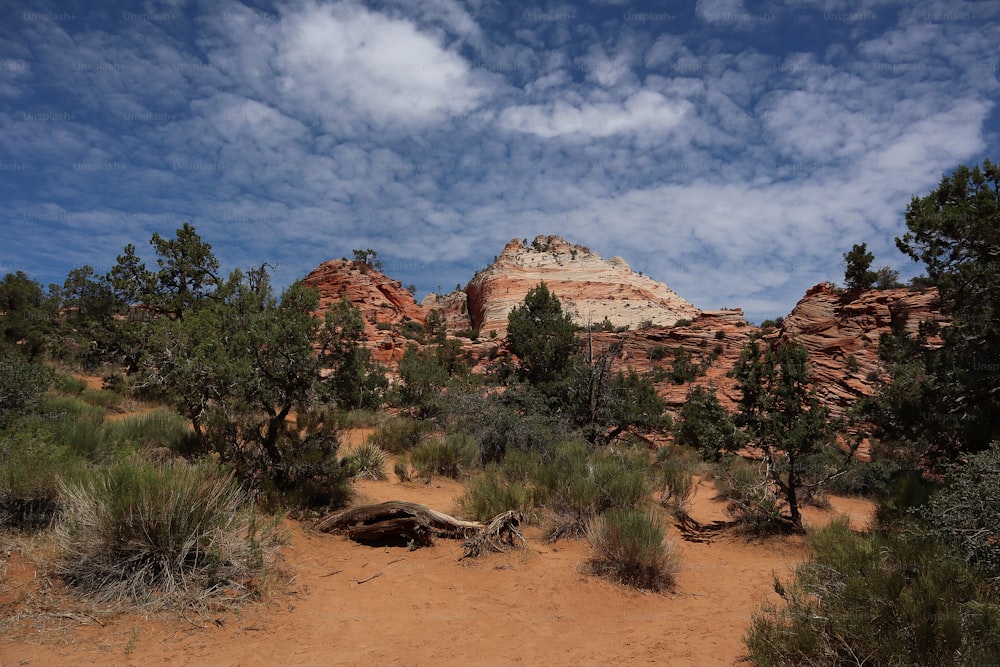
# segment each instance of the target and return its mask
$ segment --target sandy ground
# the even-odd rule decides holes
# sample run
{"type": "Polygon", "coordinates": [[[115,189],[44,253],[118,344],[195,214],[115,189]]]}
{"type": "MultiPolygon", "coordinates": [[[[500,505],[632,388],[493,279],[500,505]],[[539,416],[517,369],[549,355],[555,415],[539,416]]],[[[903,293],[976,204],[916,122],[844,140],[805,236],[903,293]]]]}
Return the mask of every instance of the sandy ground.
{"type": "MultiPolygon", "coordinates": [[[[407,665],[606,664],[733,665],[743,654],[742,638],[754,609],[763,601],[777,598],[772,589],[774,573],[784,577],[805,555],[805,539],[796,537],[751,542],[726,535],[707,545],[684,542],[671,530],[683,561],[675,591],[661,595],[640,593],[579,573],[588,553],[585,543],[568,540],[546,545],[536,528],[527,528],[528,547],[522,551],[462,561],[459,543],[440,539],[434,547],[416,550],[364,547],[339,536],[316,534],[289,520],[285,526],[291,540],[283,552],[290,583],[264,603],[245,606],[237,611],[189,615],[186,619],[121,615],[96,621],[76,612],[61,619],[57,609],[41,631],[29,618],[10,625],[0,639],[1,665],[407,665]]],[[[452,511],[463,486],[447,479],[403,484],[393,479],[356,485],[363,501],[402,499],[423,503],[443,511],[452,511]]],[[[12,614],[44,577],[14,552],[0,566],[0,613],[12,614]]],[[[865,501],[833,498],[833,512],[807,511],[810,524],[819,525],[844,512],[858,528],[865,526],[872,509],[865,501]]],[[[696,490],[689,513],[701,521],[725,517],[710,482],[701,482],[696,490]]]]}

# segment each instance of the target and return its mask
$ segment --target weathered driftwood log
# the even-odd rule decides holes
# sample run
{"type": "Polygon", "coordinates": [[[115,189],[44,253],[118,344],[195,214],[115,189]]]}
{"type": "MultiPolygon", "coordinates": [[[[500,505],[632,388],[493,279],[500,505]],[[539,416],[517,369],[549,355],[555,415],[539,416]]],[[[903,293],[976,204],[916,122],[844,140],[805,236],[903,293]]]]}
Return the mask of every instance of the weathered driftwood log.
{"type": "Polygon", "coordinates": [[[474,535],[483,528],[483,524],[464,521],[419,504],[402,501],[389,501],[383,503],[354,507],[327,515],[313,525],[317,531],[332,533],[346,533],[350,539],[367,544],[409,544],[428,545],[433,537],[441,537],[461,539],[474,535]]]}
{"type": "Polygon", "coordinates": [[[486,552],[506,550],[523,542],[523,538],[517,527],[522,519],[519,513],[511,511],[502,513],[486,524],[464,521],[419,504],[402,501],[390,501],[382,503],[351,508],[330,514],[316,522],[313,526],[318,531],[332,533],[346,533],[350,540],[369,545],[430,546],[434,537],[466,539],[464,546],[465,557],[474,557],[486,552]]]}

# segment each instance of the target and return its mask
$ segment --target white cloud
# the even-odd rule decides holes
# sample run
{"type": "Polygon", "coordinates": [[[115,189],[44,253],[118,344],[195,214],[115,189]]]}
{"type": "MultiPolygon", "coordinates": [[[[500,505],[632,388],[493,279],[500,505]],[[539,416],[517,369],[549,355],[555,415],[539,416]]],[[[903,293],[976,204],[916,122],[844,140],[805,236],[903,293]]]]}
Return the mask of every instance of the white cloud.
{"type": "Polygon", "coordinates": [[[473,81],[467,63],[458,55],[443,48],[439,41],[419,31],[412,22],[389,17],[352,4],[310,5],[282,16],[275,60],[280,94],[299,103],[305,114],[325,116],[344,105],[381,123],[421,123],[438,120],[450,114],[467,112],[477,106],[485,91],[473,81]]]}
{"type": "Polygon", "coordinates": [[[671,100],[656,92],[641,90],[619,103],[609,102],[574,104],[561,101],[543,105],[516,106],[505,109],[500,115],[500,122],[506,128],[546,138],[568,135],[584,137],[606,137],[622,134],[652,133],[657,135],[669,132],[680,124],[691,106],[683,100],[671,100]]]}

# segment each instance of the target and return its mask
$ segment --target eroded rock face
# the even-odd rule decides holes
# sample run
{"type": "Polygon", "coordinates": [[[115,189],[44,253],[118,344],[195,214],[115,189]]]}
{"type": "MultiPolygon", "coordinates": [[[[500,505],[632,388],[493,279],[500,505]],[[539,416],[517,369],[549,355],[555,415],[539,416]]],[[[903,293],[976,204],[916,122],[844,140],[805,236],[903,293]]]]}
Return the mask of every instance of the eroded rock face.
{"type": "Polygon", "coordinates": [[[586,325],[588,320],[596,324],[607,320],[617,327],[629,326],[634,329],[644,322],[656,326],[669,326],[681,319],[695,319],[701,311],[660,282],[633,272],[621,257],[605,260],[584,246],[570,244],[558,236],[538,236],[528,245],[517,239],[510,241],[493,264],[477,274],[466,287],[471,326],[484,334],[494,331],[501,337],[506,333],[508,313],[516,306],[522,304],[528,291],[544,280],[550,291],[559,297],[564,311],[570,314],[578,325],[586,325]]]}
{"type": "Polygon", "coordinates": [[[345,295],[350,303],[359,309],[365,322],[365,339],[376,360],[384,363],[397,361],[401,358],[406,346],[406,339],[387,327],[412,321],[422,326],[426,318],[425,311],[414,299],[413,295],[402,287],[401,283],[358,261],[340,260],[328,260],[315,269],[303,280],[304,284],[319,293],[319,314],[328,311],[345,295]]]}
{"type": "Polygon", "coordinates": [[[876,384],[875,379],[883,370],[878,357],[878,344],[882,334],[891,333],[894,321],[907,335],[916,336],[922,322],[931,321],[946,323],[947,319],[939,311],[937,289],[913,291],[907,288],[841,293],[830,283],[821,283],[808,291],[773,335],[798,340],[808,349],[810,368],[819,398],[839,417],[858,399],[872,394],[876,384]]]}

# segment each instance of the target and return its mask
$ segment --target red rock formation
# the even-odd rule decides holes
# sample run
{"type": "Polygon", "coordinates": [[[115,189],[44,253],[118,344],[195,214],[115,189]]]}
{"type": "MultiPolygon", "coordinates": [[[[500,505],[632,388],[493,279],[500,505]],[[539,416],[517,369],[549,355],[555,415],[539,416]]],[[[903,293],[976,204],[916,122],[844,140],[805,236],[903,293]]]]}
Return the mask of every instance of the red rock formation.
{"type": "Polygon", "coordinates": [[[456,290],[444,296],[433,293],[428,294],[420,304],[428,316],[432,310],[437,310],[441,315],[446,329],[450,332],[472,329],[472,323],[468,308],[468,298],[465,292],[460,290],[456,290]]]}
{"type": "Polygon", "coordinates": [[[617,257],[606,261],[585,247],[570,244],[558,236],[539,236],[527,247],[518,238],[509,242],[493,264],[478,273],[466,287],[472,327],[486,334],[494,330],[501,338],[506,331],[508,314],[513,307],[522,303],[528,291],[544,281],[550,290],[558,296],[565,312],[569,313],[577,324],[600,323],[606,318],[616,327],[629,326],[634,329],[645,321],[653,325],[668,326],[681,319],[694,319],[701,312],[662,283],[633,272],[624,260],[617,257]]]}
{"type": "Polygon", "coordinates": [[[808,349],[810,367],[819,398],[829,407],[835,416],[843,416],[847,408],[859,398],[873,394],[875,383],[874,378],[883,371],[878,357],[878,345],[881,334],[892,332],[892,324],[896,320],[908,335],[916,335],[923,321],[947,322],[938,309],[936,289],[913,291],[907,288],[841,293],[830,283],[823,283],[810,288],[773,335],[798,340],[808,349]]]}
{"type": "Polygon", "coordinates": [[[328,311],[345,295],[350,303],[359,309],[365,322],[365,336],[368,346],[377,360],[384,363],[398,361],[401,357],[407,342],[401,335],[385,327],[411,321],[421,324],[425,323],[425,311],[414,299],[413,295],[402,287],[401,283],[390,278],[360,262],[344,260],[330,260],[322,264],[310,273],[302,282],[319,293],[319,314],[328,311]]]}

